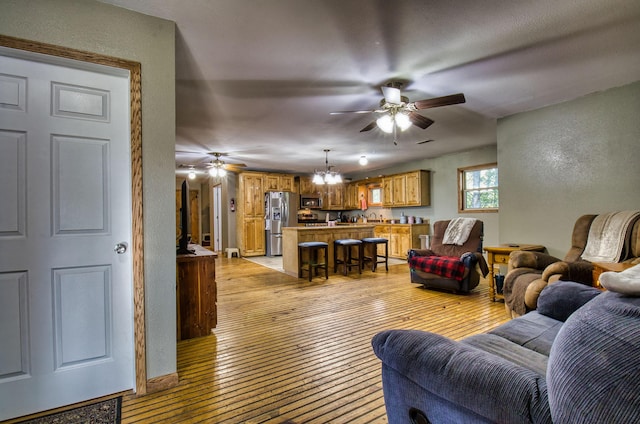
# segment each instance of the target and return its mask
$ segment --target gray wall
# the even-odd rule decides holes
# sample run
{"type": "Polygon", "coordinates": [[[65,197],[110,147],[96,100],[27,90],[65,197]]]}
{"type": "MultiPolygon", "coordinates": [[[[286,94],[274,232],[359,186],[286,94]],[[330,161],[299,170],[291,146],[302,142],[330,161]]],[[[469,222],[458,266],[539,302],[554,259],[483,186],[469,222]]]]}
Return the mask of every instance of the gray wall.
{"type": "Polygon", "coordinates": [[[536,243],[545,245],[553,256],[564,257],[570,246],[571,232],[576,219],[583,214],[640,208],[640,81],[627,86],[589,95],[575,100],[504,118],[498,121],[498,158],[500,177],[500,242],[536,243]]]}
{"type": "MultiPolygon", "coordinates": [[[[432,159],[425,159],[409,162],[397,167],[348,175],[355,180],[365,179],[367,176],[374,177],[381,174],[387,175],[420,169],[431,170],[431,206],[427,207],[395,208],[370,208],[365,213],[375,212],[379,216],[381,212],[385,219],[399,218],[401,213],[410,216],[419,216],[429,220],[433,230],[433,222],[444,219],[449,219],[459,216],[472,217],[482,220],[484,224],[484,246],[496,245],[499,240],[499,231],[498,224],[502,212],[490,212],[459,215],[457,201],[457,168],[490,163],[495,163],[497,159],[497,150],[495,145],[463,152],[447,155],[432,159]]],[[[500,167],[500,185],[502,182],[502,171],[500,167]]]]}
{"type": "Polygon", "coordinates": [[[142,63],[142,92],[143,178],[146,316],[147,340],[147,373],[149,378],[176,372],[175,262],[174,215],[175,189],[174,160],[175,140],[175,23],[92,1],[68,0],[0,0],[0,30],[2,34],[136,61],[142,63]]]}

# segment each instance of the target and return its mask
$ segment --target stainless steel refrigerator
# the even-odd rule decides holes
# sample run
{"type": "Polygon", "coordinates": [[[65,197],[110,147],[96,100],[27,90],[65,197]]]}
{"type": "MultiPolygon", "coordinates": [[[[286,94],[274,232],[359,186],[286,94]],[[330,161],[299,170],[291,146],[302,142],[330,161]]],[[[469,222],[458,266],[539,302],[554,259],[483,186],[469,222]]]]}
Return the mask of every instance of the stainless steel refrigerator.
{"type": "Polygon", "coordinates": [[[294,221],[296,212],[295,197],[292,193],[286,192],[267,192],[265,195],[265,207],[266,215],[265,224],[266,256],[278,256],[282,255],[282,227],[297,225],[294,221]]]}

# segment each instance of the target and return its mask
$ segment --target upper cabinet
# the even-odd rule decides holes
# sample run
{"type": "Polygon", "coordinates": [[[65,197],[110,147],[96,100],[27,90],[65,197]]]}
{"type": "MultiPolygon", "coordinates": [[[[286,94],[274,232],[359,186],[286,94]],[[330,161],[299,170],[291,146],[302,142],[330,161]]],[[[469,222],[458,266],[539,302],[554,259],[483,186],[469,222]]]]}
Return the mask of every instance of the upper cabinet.
{"type": "Polygon", "coordinates": [[[313,195],[318,196],[320,195],[319,191],[316,186],[313,182],[312,177],[304,176],[299,177],[299,195],[313,195]]]}
{"type": "Polygon", "coordinates": [[[265,173],[264,176],[264,185],[265,191],[280,191],[293,192],[295,191],[294,176],[287,174],[283,174],[265,173]]]}
{"type": "Polygon", "coordinates": [[[357,183],[350,183],[345,186],[344,195],[344,209],[349,210],[360,209],[359,196],[359,191],[360,185],[357,183]]]}
{"type": "Polygon", "coordinates": [[[388,176],[382,179],[383,197],[383,207],[389,207],[422,206],[430,206],[430,172],[423,170],[416,171],[388,176]]]}

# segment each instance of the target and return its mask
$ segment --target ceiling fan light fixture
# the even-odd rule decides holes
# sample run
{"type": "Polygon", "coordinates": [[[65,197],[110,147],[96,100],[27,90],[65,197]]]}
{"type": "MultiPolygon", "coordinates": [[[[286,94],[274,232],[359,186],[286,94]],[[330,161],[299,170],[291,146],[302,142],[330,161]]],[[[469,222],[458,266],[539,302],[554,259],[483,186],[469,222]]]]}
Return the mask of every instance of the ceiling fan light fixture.
{"type": "Polygon", "coordinates": [[[392,133],[394,125],[394,122],[392,118],[389,114],[386,114],[376,120],[376,123],[379,128],[386,133],[392,133]]]}
{"type": "Polygon", "coordinates": [[[214,166],[209,169],[209,172],[210,176],[215,177],[222,177],[226,176],[227,171],[223,168],[222,167],[214,166]]]}
{"type": "Polygon", "coordinates": [[[412,123],[407,114],[403,113],[397,113],[395,116],[395,122],[397,126],[402,130],[400,131],[404,131],[411,127],[412,123]]]}

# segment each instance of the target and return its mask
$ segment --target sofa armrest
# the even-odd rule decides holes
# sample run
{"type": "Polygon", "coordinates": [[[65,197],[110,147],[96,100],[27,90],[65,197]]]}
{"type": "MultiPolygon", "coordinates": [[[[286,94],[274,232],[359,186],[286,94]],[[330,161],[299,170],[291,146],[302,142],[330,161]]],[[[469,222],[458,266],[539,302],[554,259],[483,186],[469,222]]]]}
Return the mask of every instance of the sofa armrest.
{"type": "Polygon", "coordinates": [[[559,261],[549,265],[544,270],[541,278],[546,281],[551,282],[559,280],[579,282],[584,284],[591,285],[593,281],[593,263],[585,261],[580,261],[569,263],[563,261],[559,261]]]}
{"type": "Polygon", "coordinates": [[[543,270],[552,263],[560,261],[560,259],[542,252],[526,251],[515,251],[510,253],[509,264],[509,270],[517,268],[531,268],[537,270],[543,270]]]}
{"type": "MultiPolygon", "coordinates": [[[[403,403],[410,399],[436,396],[441,399],[493,422],[510,423],[551,422],[548,406],[546,384],[544,377],[507,360],[467,345],[452,340],[436,334],[413,330],[388,330],[374,336],[372,343],[374,351],[383,363],[383,387],[385,391],[385,403],[403,403]],[[394,384],[392,379],[385,380],[384,368],[390,368],[410,381],[422,393],[405,393],[408,387],[388,387],[394,384]],[[402,397],[402,399],[387,399],[386,397],[402,397]]],[[[423,410],[428,418],[440,412],[431,410],[423,410]]]]}
{"type": "Polygon", "coordinates": [[[417,256],[435,256],[435,254],[432,250],[428,249],[411,249],[407,252],[409,258],[417,256]]]}
{"type": "Polygon", "coordinates": [[[537,302],[537,312],[563,322],[573,313],[596,296],[602,293],[600,290],[580,283],[567,281],[560,281],[547,285],[541,292],[537,302]]]}

